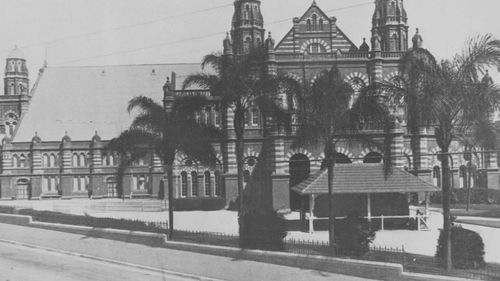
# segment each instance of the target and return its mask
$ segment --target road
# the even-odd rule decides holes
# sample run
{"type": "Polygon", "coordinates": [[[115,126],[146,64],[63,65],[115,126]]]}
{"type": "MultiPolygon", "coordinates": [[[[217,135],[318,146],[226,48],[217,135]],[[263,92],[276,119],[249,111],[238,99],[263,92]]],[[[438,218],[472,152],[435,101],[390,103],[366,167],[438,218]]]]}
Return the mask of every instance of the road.
{"type": "Polygon", "coordinates": [[[366,279],[294,267],[289,267],[244,260],[236,260],[231,258],[187,252],[110,240],[81,235],[6,224],[0,224],[0,281],[28,281],[61,280],[79,281],[88,280],[97,281],[132,280],[137,281],[162,280],[223,280],[252,281],[256,280],[289,281],[293,280],[322,281],[328,280],[343,281],[361,281],[366,279]],[[187,275],[199,277],[197,278],[182,277],[187,275]],[[25,246],[37,246],[38,250],[25,246]]]}
{"type": "Polygon", "coordinates": [[[153,281],[162,280],[169,281],[198,280],[200,279],[186,278],[169,274],[146,270],[132,268],[120,265],[71,256],[20,246],[2,243],[0,245],[0,281],[39,281],[43,280],[60,281],[82,281],[105,280],[138,281],[136,280],[153,281]]]}

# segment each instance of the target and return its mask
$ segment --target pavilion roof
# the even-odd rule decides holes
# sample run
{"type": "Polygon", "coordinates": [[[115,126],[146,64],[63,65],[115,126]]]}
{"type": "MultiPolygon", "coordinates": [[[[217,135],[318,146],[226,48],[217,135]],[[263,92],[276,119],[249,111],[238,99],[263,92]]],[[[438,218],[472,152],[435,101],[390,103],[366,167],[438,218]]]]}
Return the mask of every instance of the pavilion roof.
{"type": "MultiPolygon", "coordinates": [[[[399,168],[393,167],[392,172],[385,176],[383,164],[336,164],[334,168],[333,194],[388,193],[401,193],[428,192],[439,191],[439,188],[399,168]]],[[[326,169],[310,175],[308,179],[292,188],[292,190],[302,195],[312,194],[316,195],[323,194],[328,194],[328,173],[326,169]]]]}

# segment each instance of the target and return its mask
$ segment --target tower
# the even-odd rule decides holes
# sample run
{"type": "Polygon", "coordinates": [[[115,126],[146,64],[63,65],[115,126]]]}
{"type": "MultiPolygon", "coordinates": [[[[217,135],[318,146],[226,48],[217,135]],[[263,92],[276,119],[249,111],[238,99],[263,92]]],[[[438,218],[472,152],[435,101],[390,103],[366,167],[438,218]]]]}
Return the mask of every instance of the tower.
{"type": "Polygon", "coordinates": [[[9,54],[6,60],[5,74],[4,81],[4,95],[9,96],[29,95],[29,84],[28,71],[25,58],[23,52],[16,46],[9,54]]]}
{"type": "Polygon", "coordinates": [[[0,136],[5,136],[13,138],[22,116],[27,110],[30,98],[29,87],[29,75],[24,54],[17,46],[7,55],[4,78],[4,91],[3,95],[0,95],[0,136]]]}
{"type": "Polygon", "coordinates": [[[232,27],[231,34],[233,46],[233,53],[237,55],[246,54],[251,50],[262,45],[264,41],[263,17],[261,13],[260,0],[236,0],[234,3],[235,9],[232,21],[232,27]]]}
{"type": "Polygon", "coordinates": [[[377,33],[380,38],[380,48],[382,52],[387,52],[391,51],[395,52],[400,51],[408,51],[408,33],[407,14],[404,8],[403,0],[376,0],[375,5],[376,5],[372,23],[372,35],[374,38],[377,33]]]}

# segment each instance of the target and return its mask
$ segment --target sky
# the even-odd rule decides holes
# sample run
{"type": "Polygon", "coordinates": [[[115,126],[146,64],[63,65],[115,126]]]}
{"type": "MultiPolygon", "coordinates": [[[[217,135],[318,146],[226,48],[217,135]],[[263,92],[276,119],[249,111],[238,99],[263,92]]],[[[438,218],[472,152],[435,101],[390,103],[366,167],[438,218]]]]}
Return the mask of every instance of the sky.
{"type": "MultiPolygon", "coordinates": [[[[32,82],[46,57],[49,66],[114,65],[131,64],[199,62],[205,54],[221,50],[225,32],[229,31],[233,12],[233,0],[0,0],[0,60],[6,57],[15,44],[22,49],[26,56],[32,82]]],[[[500,26],[496,16],[500,8],[500,0],[404,0],[409,19],[410,37],[415,33],[415,28],[420,28],[424,41],[424,47],[430,50],[438,59],[449,58],[461,50],[466,39],[480,34],[491,33],[500,38],[500,26]]],[[[317,0],[317,4],[330,16],[336,16],[338,25],[352,41],[359,45],[363,37],[370,38],[371,20],[374,9],[374,0],[317,0]]],[[[301,16],[311,4],[313,0],[261,0],[266,29],[271,32],[278,42],[292,26],[292,18],[301,16]]]]}

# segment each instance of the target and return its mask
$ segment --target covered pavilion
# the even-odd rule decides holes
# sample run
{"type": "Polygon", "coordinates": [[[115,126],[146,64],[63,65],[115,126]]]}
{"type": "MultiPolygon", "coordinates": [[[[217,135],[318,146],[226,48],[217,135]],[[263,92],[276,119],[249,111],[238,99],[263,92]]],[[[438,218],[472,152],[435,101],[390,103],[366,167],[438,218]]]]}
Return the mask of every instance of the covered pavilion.
{"type": "MultiPolygon", "coordinates": [[[[425,193],[426,202],[425,213],[427,216],[429,199],[429,192],[439,191],[439,188],[419,178],[400,168],[393,167],[389,173],[385,173],[383,164],[336,164],[334,168],[333,195],[346,194],[367,194],[366,206],[367,212],[366,217],[370,222],[374,217],[372,215],[372,202],[371,195],[376,194],[403,193],[407,194],[414,193],[425,193]]],[[[328,169],[323,169],[309,176],[306,180],[291,189],[300,195],[309,197],[309,232],[314,232],[314,218],[315,200],[318,195],[328,195],[328,169]]],[[[301,219],[306,211],[302,205],[301,210],[301,219]]]]}

